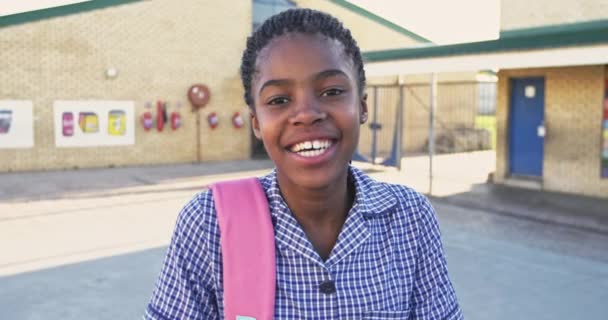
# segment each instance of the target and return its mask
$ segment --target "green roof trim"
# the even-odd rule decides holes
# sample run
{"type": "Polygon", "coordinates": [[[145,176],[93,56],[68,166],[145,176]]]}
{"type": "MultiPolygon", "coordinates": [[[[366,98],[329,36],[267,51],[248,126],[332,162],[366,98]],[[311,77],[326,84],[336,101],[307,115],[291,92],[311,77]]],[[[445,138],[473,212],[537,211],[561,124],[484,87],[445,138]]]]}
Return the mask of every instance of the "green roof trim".
{"type": "Polygon", "coordinates": [[[499,38],[506,38],[517,37],[552,34],[556,33],[584,31],[591,29],[600,28],[603,26],[605,26],[608,20],[603,19],[601,20],[592,20],[583,22],[563,24],[548,25],[535,27],[504,30],[501,30],[499,38]]]}
{"type": "Polygon", "coordinates": [[[449,56],[498,52],[567,47],[608,43],[608,19],[590,22],[514,30],[501,33],[501,38],[495,40],[457,44],[386,50],[365,52],[362,54],[365,61],[372,62],[449,56]]]}
{"type": "Polygon", "coordinates": [[[417,41],[425,43],[433,43],[428,39],[423,37],[394,23],[387,20],[369,11],[350,2],[343,0],[329,0],[333,3],[349,10],[384,26],[403,35],[407,36],[417,41]]]}
{"type": "Polygon", "coordinates": [[[71,4],[55,7],[20,13],[0,17],[0,28],[6,27],[14,25],[28,23],[41,20],[58,17],[80,13],[129,3],[141,1],[143,0],[94,0],[85,2],[71,4]]]}

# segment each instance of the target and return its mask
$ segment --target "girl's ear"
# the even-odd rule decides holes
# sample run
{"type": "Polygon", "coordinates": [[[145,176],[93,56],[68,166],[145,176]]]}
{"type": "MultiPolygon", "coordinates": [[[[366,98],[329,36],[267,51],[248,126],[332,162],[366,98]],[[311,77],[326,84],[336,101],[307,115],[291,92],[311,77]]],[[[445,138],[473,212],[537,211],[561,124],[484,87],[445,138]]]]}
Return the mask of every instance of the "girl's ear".
{"type": "Polygon", "coordinates": [[[362,97],[361,96],[360,107],[360,123],[362,124],[366,122],[368,117],[367,97],[367,93],[364,93],[362,97]]]}
{"type": "Polygon", "coordinates": [[[255,116],[255,112],[251,111],[250,113],[252,128],[254,134],[258,140],[262,140],[261,138],[261,134],[259,124],[259,122],[256,115],[255,116]]]}

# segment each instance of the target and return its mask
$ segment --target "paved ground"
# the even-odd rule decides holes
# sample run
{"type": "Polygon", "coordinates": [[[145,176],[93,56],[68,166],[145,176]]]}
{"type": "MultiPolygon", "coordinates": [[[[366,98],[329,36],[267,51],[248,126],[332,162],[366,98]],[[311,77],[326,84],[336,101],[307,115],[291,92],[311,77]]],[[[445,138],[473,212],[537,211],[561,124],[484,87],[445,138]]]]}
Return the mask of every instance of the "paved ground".
{"type": "MultiPolygon", "coordinates": [[[[203,185],[215,180],[244,175],[258,175],[268,170],[270,162],[248,161],[198,165],[166,166],[0,175],[0,293],[0,319],[134,319],[139,317],[152,290],[178,210],[203,185]]],[[[535,195],[535,199],[484,207],[479,195],[493,194],[497,197],[510,197],[503,190],[478,192],[472,189],[435,196],[433,202],[439,215],[451,275],[467,319],[604,319],[608,312],[608,235],[601,228],[589,229],[572,219],[552,221],[550,216],[538,218],[526,216],[540,210],[549,211],[555,209],[542,195],[535,195]]],[[[569,214],[592,221],[599,199],[576,198],[578,210],[569,214]]],[[[380,179],[403,181],[404,175],[394,171],[380,171],[367,167],[368,172],[380,179]]],[[[555,206],[567,214],[568,204],[555,206]]]]}

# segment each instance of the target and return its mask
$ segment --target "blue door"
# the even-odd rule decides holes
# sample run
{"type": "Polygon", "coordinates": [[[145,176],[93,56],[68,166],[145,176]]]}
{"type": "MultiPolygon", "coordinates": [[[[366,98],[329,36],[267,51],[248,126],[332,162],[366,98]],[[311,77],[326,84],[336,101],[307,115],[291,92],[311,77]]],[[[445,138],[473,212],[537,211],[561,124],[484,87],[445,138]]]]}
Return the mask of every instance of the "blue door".
{"type": "Polygon", "coordinates": [[[538,177],[542,176],[542,170],[544,147],[544,78],[524,78],[520,79],[512,79],[511,88],[510,128],[509,135],[509,155],[510,173],[513,175],[520,175],[538,177]]]}

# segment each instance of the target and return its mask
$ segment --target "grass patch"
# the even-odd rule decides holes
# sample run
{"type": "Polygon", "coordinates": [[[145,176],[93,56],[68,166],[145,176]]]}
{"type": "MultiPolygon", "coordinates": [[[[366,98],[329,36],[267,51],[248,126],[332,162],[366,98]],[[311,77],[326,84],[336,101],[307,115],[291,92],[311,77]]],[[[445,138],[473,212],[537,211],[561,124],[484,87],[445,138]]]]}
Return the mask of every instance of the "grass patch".
{"type": "Polygon", "coordinates": [[[494,151],[496,148],[496,115],[479,115],[475,117],[475,128],[480,129],[485,129],[490,132],[491,146],[494,151]]]}

